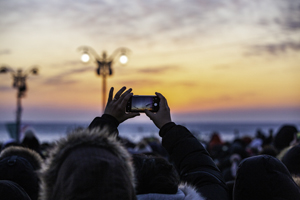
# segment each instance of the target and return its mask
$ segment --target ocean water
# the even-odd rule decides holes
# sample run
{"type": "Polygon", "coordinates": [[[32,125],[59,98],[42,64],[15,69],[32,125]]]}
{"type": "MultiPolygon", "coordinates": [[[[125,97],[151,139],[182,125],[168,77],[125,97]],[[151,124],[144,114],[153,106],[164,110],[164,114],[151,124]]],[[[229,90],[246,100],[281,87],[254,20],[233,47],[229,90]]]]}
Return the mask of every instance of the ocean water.
{"type": "MultiPolygon", "coordinates": [[[[186,126],[195,136],[201,140],[208,141],[212,133],[216,132],[220,133],[222,140],[227,141],[232,141],[237,135],[241,137],[247,135],[253,138],[258,130],[262,131],[267,137],[271,129],[275,135],[279,129],[285,123],[266,122],[252,123],[254,122],[232,123],[227,122],[225,123],[208,123],[200,122],[198,123],[176,123],[178,124],[186,126]]],[[[90,123],[31,123],[23,123],[22,126],[23,133],[27,130],[32,130],[41,142],[50,142],[58,139],[64,137],[74,129],[81,127],[86,128],[90,123]]],[[[159,130],[154,124],[150,123],[136,123],[134,124],[125,122],[118,127],[119,131],[121,137],[125,137],[134,142],[140,141],[143,137],[154,136],[160,138],[158,134],[159,130]]],[[[4,142],[10,138],[8,131],[6,127],[5,123],[0,123],[0,141],[4,142]]],[[[295,125],[300,132],[300,122],[291,124],[295,125]]]]}

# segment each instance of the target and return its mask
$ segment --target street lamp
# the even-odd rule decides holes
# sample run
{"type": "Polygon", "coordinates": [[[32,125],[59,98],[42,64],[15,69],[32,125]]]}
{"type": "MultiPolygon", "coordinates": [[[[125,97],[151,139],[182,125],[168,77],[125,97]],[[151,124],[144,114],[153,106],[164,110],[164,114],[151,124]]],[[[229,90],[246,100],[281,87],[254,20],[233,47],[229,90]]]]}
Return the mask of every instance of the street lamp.
{"type": "Polygon", "coordinates": [[[112,67],[115,61],[116,61],[118,57],[120,59],[118,60],[120,64],[124,65],[128,63],[128,56],[126,56],[130,53],[129,49],[124,47],[116,49],[111,56],[107,57],[107,54],[104,50],[101,58],[95,51],[95,50],[90,47],[86,46],[82,46],[78,48],[82,53],[81,60],[81,61],[86,63],[88,62],[93,58],[97,64],[97,68],[96,71],[97,75],[102,76],[102,82],[103,80],[102,87],[102,104],[103,112],[105,108],[106,96],[106,78],[107,76],[111,76],[113,73],[112,67]]]}
{"type": "Polygon", "coordinates": [[[16,141],[19,142],[20,131],[21,117],[22,108],[21,105],[21,98],[24,97],[27,90],[26,80],[28,75],[33,74],[33,75],[37,75],[38,73],[38,69],[37,67],[33,67],[30,69],[23,72],[23,70],[21,69],[19,69],[16,71],[11,68],[7,66],[2,66],[0,69],[0,73],[9,73],[12,75],[13,81],[13,88],[16,88],[18,92],[17,93],[17,102],[16,121],[16,128],[15,132],[16,136],[16,141]]]}

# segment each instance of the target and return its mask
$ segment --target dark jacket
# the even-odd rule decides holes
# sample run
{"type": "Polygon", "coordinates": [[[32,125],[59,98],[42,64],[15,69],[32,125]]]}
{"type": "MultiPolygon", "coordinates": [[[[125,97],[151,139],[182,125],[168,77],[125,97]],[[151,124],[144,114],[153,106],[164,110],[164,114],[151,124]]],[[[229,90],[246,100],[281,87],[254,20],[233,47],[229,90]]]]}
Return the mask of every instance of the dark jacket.
{"type": "Polygon", "coordinates": [[[104,127],[108,128],[109,132],[118,134],[119,133],[117,128],[119,125],[119,123],[117,119],[112,116],[107,114],[103,114],[101,117],[97,117],[90,123],[89,128],[90,129],[96,128],[100,128],[100,129],[104,127]]]}
{"type": "MultiPolygon", "coordinates": [[[[174,123],[168,123],[162,127],[159,134],[162,138],[162,144],[170,155],[171,161],[173,161],[182,181],[194,187],[203,197],[198,196],[197,199],[216,200],[224,200],[228,199],[227,187],[222,177],[220,172],[211,158],[205,149],[201,144],[185,127],[177,125],[174,123]]],[[[101,117],[96,117],[88,128],[103,127],[106,122],[110,126],[110,129],[117,129],[118,123],[116,119],[108,115],[104,115],[101,117]]],[[[157,199],[162,198],[158,193],[157,199]]],[[[153,195],[151,199],[156,199],[153,195]]]]}
{"type": "Polygon", "coordinates": [[[41,173],[42,185],[41,199],[44,200],[98,200],[102,199],[113,200],[117,200],[121,199],[132,200],[136,199],[134,188],[134,178],[133,169],[130,156],[124,147],[116,139],[116,135],[105,128],[100,129],[84,130],[79,130],[58,141],[55,149],[51,152],[50,159],[41,173]]]}
{"type": "Polygon", "coordinates": [[[171,162],[174,162],[176,168],[180,176],[181,180],[196,187],[197,191],[201,193],[207,200],[224,200],[228,199],[227,187],[219,170],[206,150],[198,140],[192,135],[188,129],[183,126],[177,125],[171,122],[162,127],[159,134],[162,138],[162,144],[168,152],[170,156],[171,162]]]}
{"type": "Polygon", "coordinates": [[[295,200],[300,199],[300,188],[296,184],[292,178],[289,172],[283,163],[276,158],[268,155],[261,155],[259,156],[254,156],[246,159],[241,162],[238,169],[233,193],[234,200],[275,200],[295,200]]]}

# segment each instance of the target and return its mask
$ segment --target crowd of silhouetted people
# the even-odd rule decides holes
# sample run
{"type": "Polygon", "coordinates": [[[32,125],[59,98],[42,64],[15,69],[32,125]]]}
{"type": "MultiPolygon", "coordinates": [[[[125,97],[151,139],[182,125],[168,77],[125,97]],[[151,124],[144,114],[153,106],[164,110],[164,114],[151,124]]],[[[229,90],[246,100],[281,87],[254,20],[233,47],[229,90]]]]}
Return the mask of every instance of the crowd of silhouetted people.
{"type": "Polygon", "coordinates": [[[156,93],[160,100],[160,110],[156,113],[146,110],[145,113],[159,129],[158,137],[147,137],[136,143],[119,136],[118,125],[131,118],[139,116],[139,113],[125,113],[125,106],[132,95],[131,90],[123,87],[114,95],[112,87],[110,91],[107,104],[103,115],[94,119],[88,127],[78,128],[59,140],[49,143],[40,143],[36,135],[31,131],[26,132],[20,143],[12,141],[2,141],[0,157],[0,199],[17,200],[93,200],[107,199],[176,200],[279,200],[295,200],[300,199],[300,137],[296,125],[283,125],[275,134],[271,131],[267,134],[258,130],[255,137],[245,136],[236,138],[232,141],[222,141],[220,134],[216,132],[212,133],[209,141],[200,141],[185,127],[174,123],[171,119],[170,109],[164,96],[160,93],[156,93]]]}

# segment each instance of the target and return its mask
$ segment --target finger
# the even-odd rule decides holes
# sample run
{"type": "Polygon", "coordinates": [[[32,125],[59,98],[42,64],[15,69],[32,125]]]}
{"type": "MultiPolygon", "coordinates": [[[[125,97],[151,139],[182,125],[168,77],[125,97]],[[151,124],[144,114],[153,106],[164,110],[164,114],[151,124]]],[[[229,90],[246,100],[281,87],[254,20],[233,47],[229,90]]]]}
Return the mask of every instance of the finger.
{"type": "Polygon", "coordinates": [[[119,99],[120,96],[126,89],[125,85],[124,87],[123,87],[116,93],[114,98],[117,99],[119,99]]]}
{"type": "Polygon", "coordinates": [[[140,116],[140,113],[129,113],[125,116],[127,116],[127,119],[137,117],[135,116],[140,116]]]}
{"type": "Polygon", "coordinates": [[[114,88],[112,86],[109,92],[108,102],[107,100],[108,104],[111,100],[112,102],[114,88]]]}
{"type": "Polygon", "coordinates": [[[129,99],[134,95],[131,93],[129,93],[125,94],[125,92],[123,96],[122,94],[122,99],[123,97],[121,104],[120,103],[121,107],[124,107],[125,108],[129,99]]]}
{"type": "Polygon", "coordinates": [[[152,121],[152,118],[154,114],[155,113],[150,112],[152,111],[146,110],[145,109],[145,113],[152,121]]]}
{"type": "Polygon", "coordinates": [[[156,94],[160,99],[160,105],[165,106],[163,107],[169,108],[167,102],[166,98],[160,93],[156,92],[156,94]]]}
{"type": "Polygon", "coordinates": [[[129,89],[121,95],[120,99],[122,99],[133,90],[131,88],[129,89]]]}

